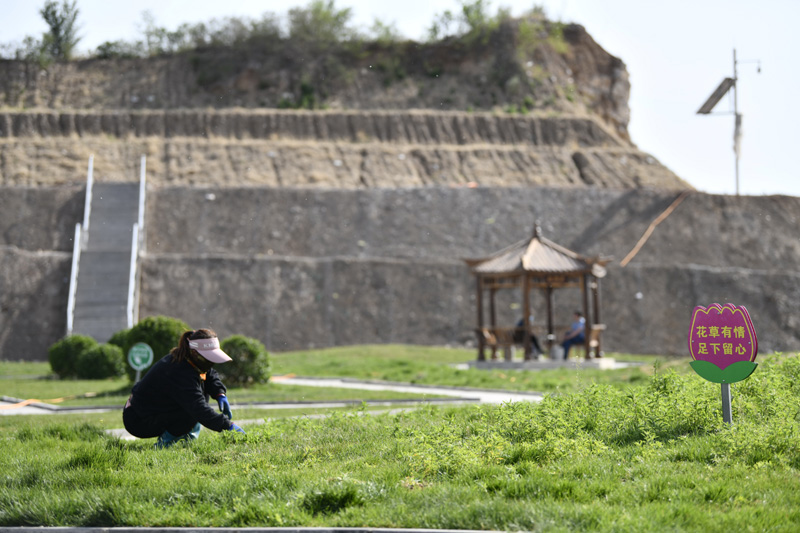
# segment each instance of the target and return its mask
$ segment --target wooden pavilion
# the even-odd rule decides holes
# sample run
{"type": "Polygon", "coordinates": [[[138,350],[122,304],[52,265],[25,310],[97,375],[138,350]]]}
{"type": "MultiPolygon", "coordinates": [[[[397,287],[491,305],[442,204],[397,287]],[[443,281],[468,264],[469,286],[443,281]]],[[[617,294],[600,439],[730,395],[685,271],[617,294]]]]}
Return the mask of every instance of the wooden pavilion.
{"type": "Polygon", "coordinates": [[[599,281],[606,273],[605,265],[612,259],[605,257],[585,257],[544,238],[537,222],[532,238],[517,242],[485,258],[464,260],[477,278],[477,317],[478,361],[486,361],[485,350],[489,346],[492,350],[492,359],[497,359],[497,348],[504,349],[506,361],[511,359],[511,347],[521,343],[524,348],[524,360],[532,360],[532,339],[530,292],[535,289],[543,291],[547,308],[546,349],[548,354],[556,341],[553,306],[553,294],[556,289],[569,288],[579,288],[581,292],[583,313],[586,321],[585,343],[584,348],[586,358],[601,357],[600,335],[605,328],[600,319],[600,292],[599,281]],[[496,292],[505,289],[520,289],[523,317],[521,326],[502,326],[497,324],[496,292]],[[488,291],[489,323],[484,322],[484,301],[488,291]]]}

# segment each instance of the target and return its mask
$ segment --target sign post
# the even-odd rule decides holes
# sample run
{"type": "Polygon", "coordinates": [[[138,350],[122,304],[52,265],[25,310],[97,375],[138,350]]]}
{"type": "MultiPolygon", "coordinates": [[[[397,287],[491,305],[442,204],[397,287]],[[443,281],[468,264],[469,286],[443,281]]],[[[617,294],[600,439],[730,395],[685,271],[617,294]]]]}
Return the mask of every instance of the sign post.
{"type": "Polygon", "coordinates": [[[723,420],[727,423],[732,424],[730,384],[747,379],[757,367],[755,360],[758,349],[756,332],[746,308],[728,303],[723,306],[715,303],[707,307],[694,307],[688,338],[689,351],[693,360],[690,364],[694,371],[706,380],[721,384],[721,393],[723,420]]]}
{"type": "Polygon", "coordinates": [[[128,361],[131,367],[136,370],[136,382],[140,381],[141,371],[147,369],[152,364],[154,355],[152,348],[147,343],[140,342],[133,345],[128,352],[128,361]]]}
{"type": "Polygon", "coordinates": [[[729,424],[732,424],[731,403],[730,383],[722,383],[721,386],[722,410],[723,416],[723,421],[729,424]]]}

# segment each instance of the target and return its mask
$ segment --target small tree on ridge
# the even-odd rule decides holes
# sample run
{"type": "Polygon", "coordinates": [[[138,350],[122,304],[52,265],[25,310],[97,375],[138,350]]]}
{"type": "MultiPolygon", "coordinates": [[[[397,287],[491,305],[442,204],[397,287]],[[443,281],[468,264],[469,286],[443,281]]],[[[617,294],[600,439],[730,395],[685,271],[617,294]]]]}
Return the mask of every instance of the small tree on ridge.
{"type": "Polygon", "coordinates": [[[67,61],[71,59],[75,48],[80,39],[77,35],[77,17],[79,13],[77,6],[77,0],[70,2],[63,0],[60,6],[55,0],[47,0],[40,12],[50,30],[44,34],[42,45],[44,53],[53,59],[67,61]]]}

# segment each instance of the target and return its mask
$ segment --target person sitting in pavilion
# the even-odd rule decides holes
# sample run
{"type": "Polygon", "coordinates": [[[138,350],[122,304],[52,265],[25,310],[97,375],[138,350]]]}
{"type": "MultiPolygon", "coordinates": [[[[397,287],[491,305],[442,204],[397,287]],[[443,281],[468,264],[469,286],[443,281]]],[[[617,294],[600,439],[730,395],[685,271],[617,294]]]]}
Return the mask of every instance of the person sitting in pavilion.
{"type": "Polygon", "coordinates": [[[564,351],[564,360],[568,359],[569,355],[569,351],[572,346],[577,344],[581,344],[585,342],[585,319],[580,311],[575,311],[573,316],[574,318],[569,330],[565,333],[563,341],[561,345],[564,351]]]}

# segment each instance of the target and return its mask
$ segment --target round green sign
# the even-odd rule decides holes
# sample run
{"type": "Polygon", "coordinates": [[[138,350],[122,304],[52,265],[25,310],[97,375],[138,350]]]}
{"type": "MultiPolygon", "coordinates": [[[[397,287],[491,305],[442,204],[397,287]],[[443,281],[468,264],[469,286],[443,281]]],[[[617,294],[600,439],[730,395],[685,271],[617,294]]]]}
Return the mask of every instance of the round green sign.
{"type": "Polygon", "coordinates": [[[147,343],[140,342],[133,345],[128,352],[128,361],[131,367],[136,370],[139,371],[146,369],[152,364],[154,355],[152,348],[147,343]]]}

